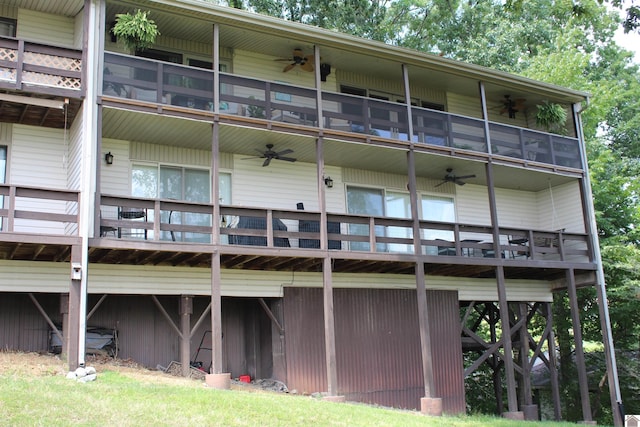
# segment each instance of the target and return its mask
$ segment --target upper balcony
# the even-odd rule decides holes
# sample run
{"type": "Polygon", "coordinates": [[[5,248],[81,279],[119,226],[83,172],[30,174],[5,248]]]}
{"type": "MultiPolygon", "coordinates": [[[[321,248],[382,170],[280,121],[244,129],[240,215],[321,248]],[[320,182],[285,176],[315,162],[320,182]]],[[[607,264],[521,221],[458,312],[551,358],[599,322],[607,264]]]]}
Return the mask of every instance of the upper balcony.
{"type": "Polygon", "coordinates": [[[79,108],[84,92],[82,77],[82,51],[80,50],[26,41],[18,38],[0,37],[0,88],[8,90],[0,95],[0,114],[5,122],[59,128],[67,127],[72,123],[79,108]],[[67,114],[50,114],[52,110],[64,110],[67,114]]]}
{"type": "Polygon", "coordinates": [[[471,117],[403,103],[323,90],[317,103],[317,89],[219,72],[218,106],[215,102],[214,71],[121,54],[104,52],[103,96],[108,105],[116,99],[130,108],[174,115],[190,114],[205,119],[218,114],[222,122],[277,130],[296,134],[317,135],[320,129],[325,136],[341,139],[384,144],[394,143],[404,147],[413,142],[417,149],[442,154],[488,158],[529,167],[573,169],[582,169],[579,142],[577,138],[471,117]]]}

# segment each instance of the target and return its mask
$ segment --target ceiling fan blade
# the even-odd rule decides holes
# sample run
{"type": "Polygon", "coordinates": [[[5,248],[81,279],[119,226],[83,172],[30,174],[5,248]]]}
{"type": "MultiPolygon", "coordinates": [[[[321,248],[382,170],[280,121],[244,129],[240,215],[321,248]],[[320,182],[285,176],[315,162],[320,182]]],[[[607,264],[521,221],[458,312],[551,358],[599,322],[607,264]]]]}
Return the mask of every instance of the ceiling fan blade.
{"type": "Polygon", "coordinates": [[[264,167],[268,166],[270,163],[272,158],[270,157],[266,157],[266,158],[262,165],[264,167]]]}
{"type": "Polygon", "coordinates": [[[308,61],[301,64],[301,69],[308,72],[312,72],[314,71],[314,67],[312,62],[308,61]]]}
{"type": "Polygon", "coordinates": [[[284,67],[283,72],[287,72],[294,68],[296,64],[294,63],[290,64],[288,64],[288,65],[284,67]]]}
{"type": "Polygon", "coordinates": [[[444,180],[446,181],[443,181],[438,184],[433,187],[436,188],[448,182],[449,181],[444,180]]]}
{"type": "Polygon", "coordinates": [[[460,179],[456,179],[452,182],[455,182],[455,184],[462,186],[466,184],[465,182],[460,179]]]}
{"type": "Polygon", "coordinates": [[[294,158],[288,157],[283,157],[277,156],[279,157],[275,157],[279,160],[291,162],[294,162],[298,159],[294,158]]]}
{"type": "Polygon", "coordinates": [[[454,178],[456,179],[461,180],[463,179],[467,179],[474,178],[477,176],[474,174],[470,174],[472,175],[458,176],[454,178]]]}
{"type": "Polygon", "coordinates": [[[276,153],[277,156],[285,155],[288,154],[293,153],[293,150],[289,149],[286,149],[276,153]]]}

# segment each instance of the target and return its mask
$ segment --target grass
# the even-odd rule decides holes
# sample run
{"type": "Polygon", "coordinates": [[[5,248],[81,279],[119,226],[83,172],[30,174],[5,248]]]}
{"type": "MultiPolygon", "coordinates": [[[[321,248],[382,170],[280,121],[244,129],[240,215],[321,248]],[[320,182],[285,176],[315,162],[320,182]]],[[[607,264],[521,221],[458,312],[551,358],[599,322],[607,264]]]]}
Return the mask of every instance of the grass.
{"type": "MultiPolygon", "coordinates": [[[[487,416],[427,417],[413,411],[405,411],[348,403],[331,403],[310,397],[260,391],[250,388],[236,386],[231,390],[214,390],[205,387],[201,381],[172,377],[164,373],[106,365],[94,365],[98,370],[98,378],[95,382],[81,383],[65,378],[64,364],[54,357],[0,352],[0,426],[214,426],[457,426],[464,427],[487,426],[519,426],[523,423],[487,416]]],[[[527,423],[527,426],[566,426],[574,424],[548,423],[527,423]]]]}

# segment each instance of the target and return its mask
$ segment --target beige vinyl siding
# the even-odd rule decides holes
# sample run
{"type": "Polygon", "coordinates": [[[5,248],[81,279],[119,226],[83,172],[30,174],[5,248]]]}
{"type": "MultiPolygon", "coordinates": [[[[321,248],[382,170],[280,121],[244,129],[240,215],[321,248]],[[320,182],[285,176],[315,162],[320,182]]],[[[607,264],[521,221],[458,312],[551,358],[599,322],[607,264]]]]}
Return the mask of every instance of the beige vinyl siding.
{"type": "MultiPolygon", "coordinates": [[[[188,294],[195,295],[210,295],[211,287],[210,270],[205,268],[91,264],[88,271],[88,292],[92,294],[131,294],[164,295],[188,294]]],[[[283,287],[322,287],[322,273],[248,271],[244,270],[223,270],[221,276],[221,292],[223,296],[256,297],[283,297],[283,287]]],[[[69,268],[67,263],[54,263],[19,261],[0,261],[3,274],[0,278],[0,292],[68,292],[69,282],[69,268]]],[[[494,279],[471,279],[435,276],[426,276],[427,289],[458,291],[460,300],[497,301],[497,286],[494,279]]],[[[415,289],[415,277],[407,275],[336,273],[333,278],[333,287],[340,288],[405,289],[415,289]]],[[[552,301],[550,283],[541,281],[507,280],[507,298],[511,301],[552,301]]]]}
{"type": "Polygon", "coordinates": [[[523,191],[502,189],[496,187],[495,192],[497,209],[499,225],[503,227],[534,228],[538,228],[538,202],[536,193],[523,191]]]}
{"type": "Polygon", "coordinates": [[[456,206],[458,222],[462,223],[484,225],[491,225],[491,220],[489,207],[488,192],[486,187],[470,184],[456,187],[456,206]]]}
{"type": "MultiPolygon", "coordinates": [[[[391,174],[366,170],[344,168],[343,173],[343,178],[346,184],[355,184],[373,186],[394,190],[403,191],[407,190],[408,176],[400,174],[391,174]]],[[[422,178],[417,178],[417,190],[420,192],[426,192],[433,194],[453,195],[455,191],[453,185],[446,184],[436,187],[441,181],[432,179],[422,178]]]]}
{"type": "MultiPolygon", "coordinates": [[[[82,177],[82,151],[84,134],[81,120],[76,120],[68,132],[69,136],[69,143],[67,149],[66,159],[67,179],[67,188],[71,189],[80,190],[82,177]]],[[[77,203],[67,202],[66,214],[78,214],[79,207],[77,203]]],[[[77,234],[78,228],[78,224],[65,224],[66,234],[77,234]]],[[[82,107],[78,114],[82,117],[82,107]]]]}
{"type": "MultiPolygon", "coordinates": [[[[207,150],[190,149],[177,146],[173,146],[144,143],[132,141],[130,145],[130,151],[129,158],[133,161],[146,161],[178,165],[210,168],[211,164],[211,152],[207,150]]],[[[220,168],[228,168],[230,164],[227,157],[221,153],[220,162],[220,168]]]]}
{"type": "Polygon", "coordinates": [[[13,19],[17,19],[18,15],[18,9],[12,6],[8,5],[0,4],[0,16],[13,19]]]}
{"type": "Polygon", "coordinates": [[[129,155],[130,149],[128,141],[111,139],[102,139],[102,152],[99,153],[101,166],[100,169],[101,176],[100,183],[100,192],[104,194],[115,195],[130,195],[130,162],[129,155]],[[109,152],[113,155],[113,165],[107,165],[104,160],[104,155],[109,152]]]}
{"type": "MultiPolygon", "coordinates": [[[[67,155],[67,150],[64,131],[56,129],[18,125],[14,125],[13,132],[13,142],[9,161],[11,165],[9,181],[11,184],[59,189],[67,189],[67,172],[65,167],[67,155]]],[[[63,225],[55,222],[15,219],[15,232],[34,232],[59,234],[64,232],[63,225]]],[[[16,204],[16,209],[34,210],[41,212],[66,213],[67,207],[66,202],[41,201],[30,199],[17,199],[16,204]]]]}
{"type": "Polygon", "coordinates": [[[581,194],[578,179],[576,181],[549,189],[541,191],[537,194],[537,201],[539,208],[538,214],[539,222],[539,228],[543,229],[554,230],[563,229],[568,232],[582,233],[586,232],[582,207],[581,194]]]}
{"type": "Polygon", "coordinates": [[[74,19],[67,17],[24,9],[19,9],[18,14],[17,37],[27,40],[52,45],[56,45],[68,47],[74,47],[75,37],[74,31],[75,27],[74,19]]]}
{"type": "Polygon", "coordinates": [[[80,14],[79,12],[74,19],[74,44],[73,44],[76,49],[82,49],[83,45],[83,41],[82,39],[84,31],[83,27],[84,25],[84,14],[81,10],[80,14]]]}
{"type": "MultiPolygon", "coordinates": [[[[266,55],[251,52],[235,50],[233,60],[233,68],[234,74],[252,77],[263,80],[281,82],[304,87],[315,88],[315,73],[306,71],[297,66],[285,73],[282,69],[289,63],[285,61],[277,61],[278,58],[266,55]]],[[[307,55],[313,54],[313,52],[303,52],[307,55]]]]}
{"type": "Polygon", "coordinates": [[[447,95],[447,111],[456,114],[480,119],[482,116],[482,112],[479,98],[464,96],[459,94],[448,92],[447,95]]]}

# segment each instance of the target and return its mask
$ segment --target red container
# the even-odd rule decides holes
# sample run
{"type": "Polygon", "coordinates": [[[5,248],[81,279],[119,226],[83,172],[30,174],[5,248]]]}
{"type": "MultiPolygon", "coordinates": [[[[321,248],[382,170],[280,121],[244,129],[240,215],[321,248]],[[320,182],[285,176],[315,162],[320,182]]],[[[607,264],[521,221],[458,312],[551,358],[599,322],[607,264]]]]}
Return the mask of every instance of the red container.
{"type": "Polygon", "coordinates": [[[240,382],[249,383],[251,382],[251,379],[249,375],[241,375],[240,374],[239,379],[240,382]]]}

